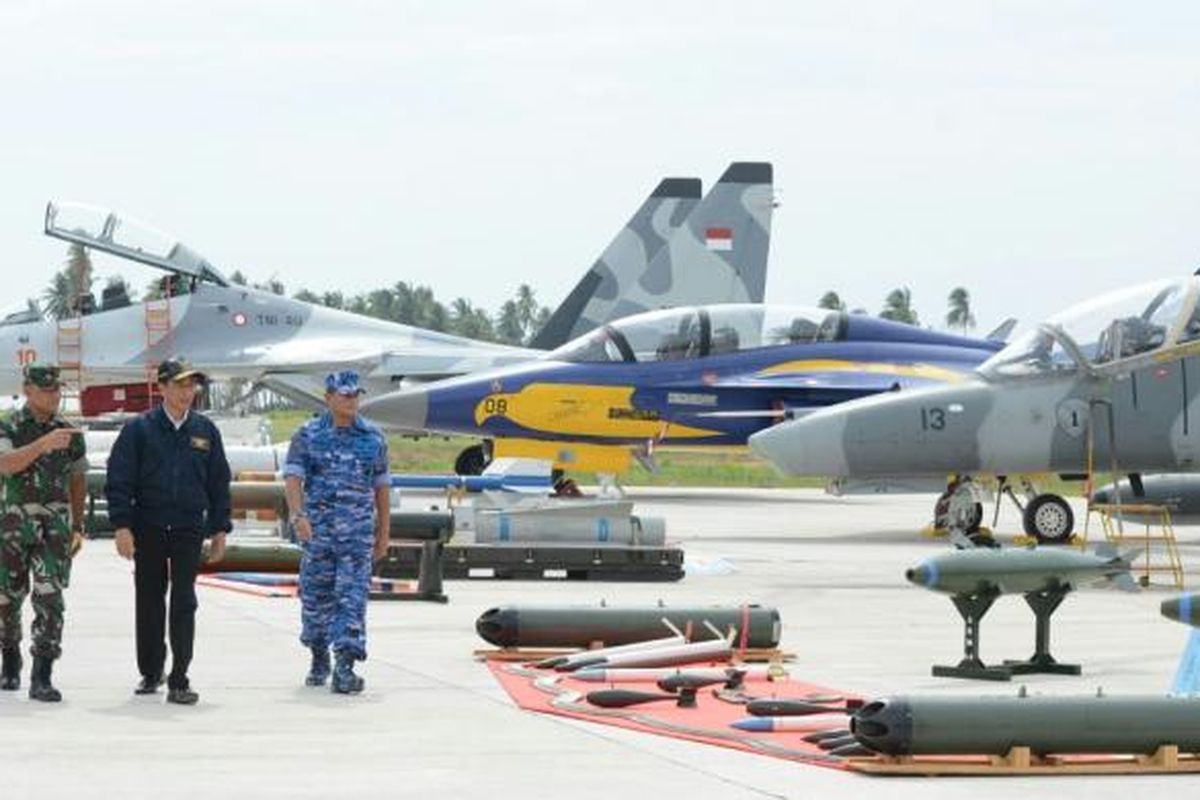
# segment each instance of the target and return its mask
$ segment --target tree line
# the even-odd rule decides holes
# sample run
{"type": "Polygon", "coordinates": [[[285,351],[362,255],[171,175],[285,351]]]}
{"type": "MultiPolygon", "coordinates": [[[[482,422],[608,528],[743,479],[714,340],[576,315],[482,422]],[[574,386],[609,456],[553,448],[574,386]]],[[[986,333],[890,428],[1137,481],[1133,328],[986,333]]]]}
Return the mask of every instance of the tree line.
{"type": "MultiPolygon", "coordinates": [[[[303,287],[293,292],[293,299],[376,318],[485,341],[517,345],[526,345],[551,316],[551,309],[539,303],[529,284],[520,284],[514,297],[504,302],[495,314],[461,296],[447,304],[437,299],[431,288],[399,281],[392,285],[349,296],[340,291],[315,292],[303,287]]],[[[43,293],[43,311],[55,320],[90,311],[95,307],[93,270],[87,247],[72,242],[65,262],[43,293]]],[[[877,317],[913,325],[920,324],[909,287],[900,287],[889,292],[877,317]]],[[[969,293],[964,287],[956,287],[948,294],[945,326],[965,332],[976,327],[969,293]]],[[[124,303],[136,300],[136,293],[122,276],[108,277],[102,292],[102,304],[107,308],[111,297],[124,298],[124,303]]],[[[228,276],[232,283],[284,295],[288,292],[283,282],[274,277],[262,283],[251,283],[240,269],[228,276]]],[[[836,291],[824,292],[817,304],[822,308],[845,311],[848,306],[836,291]]],[[[156,299],[164,295],[164,278],[158,277],[144,290],[143,299],[156,299]]],[[[850,313],[867,314],[866,308],[855,308],[850,313]]],[[[179,282],[179,291],[187,290],[184,282],[179,282]]],[[[29,300],[30,308],[36,308],[36,302],[29,300]]]]}
{"type": "MultiPolygon", "coordinates": [[[[916,326],[921,324],[917,313],[912,304],[911,290],[906,286],[892,290],[886,297],[883,307],[877,317],[916,326]]],[[[955,287],[947,297],[948,309],[945,319],[945,325],[950,328],[959,329],[964,333],[975,328],[976,322],[972,309],[969,292],[964,287],[955,287]]],[[[818,301],[819,307],[832,310],[847,311],[847,306],[837,292],[831,290],[824,293],[818,301]]],[[[849,313],[858,314],[868,314],[866,308],[855,308],[849,313]]]]}

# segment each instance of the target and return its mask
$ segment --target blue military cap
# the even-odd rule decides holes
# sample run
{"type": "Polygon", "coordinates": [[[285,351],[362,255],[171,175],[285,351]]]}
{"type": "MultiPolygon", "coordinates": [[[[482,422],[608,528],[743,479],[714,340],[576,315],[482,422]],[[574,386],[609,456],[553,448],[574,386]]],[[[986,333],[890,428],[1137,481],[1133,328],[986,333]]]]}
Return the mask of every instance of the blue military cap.
{"type": "Polygon", "coordinates": [[[360,386],[359,374],[352,370],[346,370],[327,375],[325,382],[326,392],[335,393],[345,396],[355,396],[365,393],[365,389],[360,386]]]}

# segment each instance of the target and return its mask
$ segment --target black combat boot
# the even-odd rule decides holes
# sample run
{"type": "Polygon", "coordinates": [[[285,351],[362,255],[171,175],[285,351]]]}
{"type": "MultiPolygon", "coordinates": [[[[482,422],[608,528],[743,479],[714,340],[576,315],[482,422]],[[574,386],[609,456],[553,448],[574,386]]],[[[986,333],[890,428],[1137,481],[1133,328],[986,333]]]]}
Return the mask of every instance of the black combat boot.
{"type": "Polygon", "coordinates": [[[331,660],[328,648],[312,647],[312,657],[310,670],[305,679],[305,685],[313,687],[323,686],[330,676],[331,672],[331,660]]]}
{"type": "Polygon", "coordinates": [[[5,647],[2,651],[2,666],[0,666],[0,690],[14,691],[20,688],[20,675],[23,663],[19,648],[15,647],[5,647]]]}
{"type": "Polygon", "coordinates": [[[331,691],[335,693],[356,694],[363,691],[365,684],[364,679],[353,672],[354,659],[338,653],[336,667],[333,673],[331,684],[331,691]]]}
{"type": "Polygon", "coordinates": [[[60,702],[63,696],[51,683],[51,676],[53,659],[39,656],[34,656],[31,673],[29,695],[30,699],[45,702],[60,702]]]}

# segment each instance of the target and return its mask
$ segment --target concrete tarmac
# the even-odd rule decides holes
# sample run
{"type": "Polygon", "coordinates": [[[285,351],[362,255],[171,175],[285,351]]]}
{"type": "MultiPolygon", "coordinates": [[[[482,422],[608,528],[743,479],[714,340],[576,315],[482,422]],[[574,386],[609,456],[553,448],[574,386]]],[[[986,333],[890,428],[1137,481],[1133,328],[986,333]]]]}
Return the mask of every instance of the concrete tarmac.
{"type": "MultiPolygon", "coordinates": [[[[685,545],[691,573],[679,584],[598,584],[578,582],[448,581],[449,604],[375,603],[369,610],[370,659],[360,668],[368,687],[361,697],[342,697],[302,686],[308,656],[298,643],[298,603],[201,588],[196,661],[190,674],[202,700],[192,709],[167,705],[162,697],[134,697],[132,566],[115,556],[110,541],[91,541],[77,560],[69,593],[64,655],[54,677],[66,700],[56,707],[33,703],[22,692],[0,694],[0,798],[84,798],[343,797],[359,794],[430,798],[568,797],[581,800],[664,793],[699,798],[828,797],[868,791],[884,797],[1007,798],[1050,789],[1097,798],[1123,798],[1148,788],[1188,797],[1200,789],[1200,776],[993,779],[877,779],[598,725],[523,712],[514,706],[470,651],[485,645],[472,630],[475,618],[488,607],[512,603],[655,602],[682,604],[758,602],[782,609],[784,647],[798,655],[790,669],[797,677],[871,695],[906,692],[1010,693],[1022,684],[1046,694],[1165,692],[1190,630],[1158,616],[1166,591],[1086,590],[1069,597],[1055,617],[1053,648],[1059,660],[1083,663],[1083,677],[1027,676],[1007,685],[932,678],[931,664],[958,662],[963,625],[948,599],[905,583],[905,568],[948,545],[914,533],[928,520],[931,496],[833,498],[812,490],[632,490],[640,513],[665,515],[670,539],[685,545]]],[[[982,625],[982,653],[989,662],[1028,656],[1033,646],[1033,617],[1019,596],[999,599],[982,625]]],[[[1180,528],[1181,549],[1193,586],[1200,559],[1200,530],[1180,528]]],[[[1000,530],[1020,525],[1013,511],[1004,511],[1000,530]]]]}

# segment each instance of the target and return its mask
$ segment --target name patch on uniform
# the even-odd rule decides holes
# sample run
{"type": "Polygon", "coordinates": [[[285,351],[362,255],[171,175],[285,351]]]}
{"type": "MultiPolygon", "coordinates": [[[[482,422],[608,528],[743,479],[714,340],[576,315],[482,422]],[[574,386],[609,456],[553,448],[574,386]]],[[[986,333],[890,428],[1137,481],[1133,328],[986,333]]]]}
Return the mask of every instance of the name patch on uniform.
{"type": "Polygon", "coordinates": [[[211,447],[211,443],[209,439],[202,437],[194,437],[196,436],[190,438],[191,446],[195,449],[201,451],[208,452],[211,447]]]}

